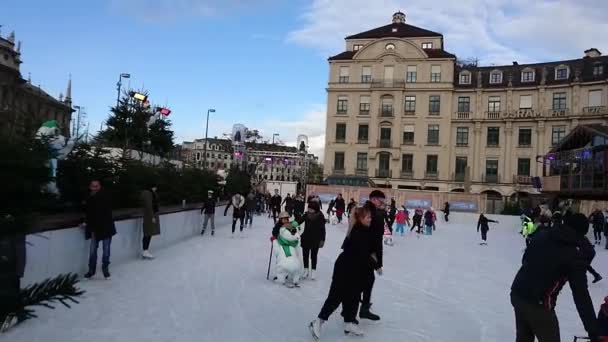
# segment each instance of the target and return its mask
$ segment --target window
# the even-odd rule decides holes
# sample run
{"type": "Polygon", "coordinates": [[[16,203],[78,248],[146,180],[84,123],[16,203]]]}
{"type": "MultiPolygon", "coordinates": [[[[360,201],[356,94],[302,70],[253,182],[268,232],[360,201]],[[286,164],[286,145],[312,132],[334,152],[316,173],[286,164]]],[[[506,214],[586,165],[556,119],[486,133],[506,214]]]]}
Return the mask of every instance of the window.
{"type": "Polygon", "coordinates": [[[488,112],[500,112],[501,104],[501,98],[498,96],[490,96],[488,102],[488,112]]]}
{"type": "Polygon", "coordinates": [[[471,84],[471,76],[470,72],[466,71],[464,71],[460,73],[460,84],[471,84]]]}
{"type": "Polygon", "coordinates": [[[566,127],[564,126],[553,126],[552,129],[552,145],[556,145],[565,137],[566,133],[566,127]]]}
{"type": "Polygon", "coordinates": [[[422,49],[432,49],[433,47],[433,43],[431,42],[423,42],[422,45],[422,49]]]}
{"type": "Polygon", "coordinates": [[[403,154],[402,157],[402,169],[401,167],[402,173],[412,173],[413,171],[413,154],[403,154]]]}
{"type": "Polygon", "coordinates": [[[342,66],[339,70],[339,83],[348,83],[349,81],[349,67],[342,66]]]}
{"type": "Polygon", "coordinates": [[[430,145],[438,145],[439,143],[439,125],[428,125],[427,144],[430,145]]]}
{"type": "Polygon", "coordinates": [[[558,93],[554,93],[553,96],[553,110],[565,110],[566,108],[566,93],[564,92],[560,92],[558,93]]]}
{"type": "Polygon", "coordinates": [[[405,104],[404,111],[407,113],[411,113],[415,112],[416,108],[416,96],[406,96],[405,99],[405,104]]]}
{"type": "Polygon", "coordinates": [[[392,116],[393,114],[393,100],[392,96],[386,96],[381,98],[381,116],[392,116]]]}
{"type": "Polygon", "coordinates": [[[369,127],[366,123],[365,125],[359,125],[358,130],[358,137],[357,139],[359,143],[367,143],[369,138],[369,127]]]}
{"type": "Polygon", "coordinates": [[[336,124],[336,142],[339,143],[344,143],[346,139],[346,124],[344,123],[340,123],[336,124]]]}
{"type": "Polygon", "coordinates": [[[433,95],[429,96],[429,114],[432,115],[439,115],[440,109],[440,96],[438,95],[433,95]]]}
{"type": "Polygon", "coordinates": [[[427,155],[426,168],[426,173],[428,174],[432,174],[436,175],[437,173],[438,156],[436,155],[427,155]]]}
{"type": "Polygon", "coordinates": [[[364,46],[361,44],[355,44],[353,47],[353,51],[357,51],[361,49],[364,46]]]}
{"type": "Polygon", "coordinates": [[[456,145],[459,146],[468,146],[469,131],[469,127],[457,127],[456,138],[456,145]]]}
{"type": "Polygon", "coordinates": [[[500,129],[499,127],[488,127],[487,132],[487,146],[492,147],[496,147],[499,145],[500,129]]]}
{"type": "Polygon", "coordinates": [[[390,141],[391,137],[391,128],[389,127],[381,127],[380,132],[380,139],[382,140],[386,140],[390,141]]]}
{"type": "Polygon", "coordinates": [[[431,68],[431,82],[440,82],[441,80],[441,66],[437,65],[432,65],[431,68]]]}
{"type": "Polygon", "coordinates": [[[372,71],[370,66],[363,66],[362,68],[361,83],[371,83],[372,79],[372,71]]]}
{"type": "Polygon", "coordinates": [[[215,164],[216,163],[212,162],[210,163],[210,167],[212,167],[213,168],[215,164]]]}
{"type": "Polygon", "coordinates": [[[599,63],[595,63],[593,67],[593,76],[602,76],[604,73],[604,69],[603,64],[599,63]]]}
{"type": "Polygon", "coordinates": [[[502,83],[502,72],[500,71],[492,71],[490,75],[490,84],[498,84],[502,83]]]}
{"type": "Polygon", "coordinates": [[[335,152],[334,165],[334,169],[337,170],[344,170],[344,163],[345,157],[344,152],[335,152]]]}
{"type": "Polygon", "coordinates": [[[414,144],[415,130],[415,126],[413,125],[407,125],[404,127],[403,138],[403,144],[406,145],[412,145],[414,144]]]}
{"type": "Polygon", "coordinates": [[[466,171],[468,164],[467,157],[456,157],[455,164],[455,172],[456,180],[463,181],[465,177],[466,171]]]}
{"type": "Polygon", "coordinates": [[[527,82],[534,82],[535,78],[535,73],[533,69],[526,68],[528,69],[524,69],[521,74],[521,81],[522,83],[527,82]]]}
{"type": "Polygon", "coordinates": [[[601,106],[602,104],[602,90],[591,90],[590,89],[588,99],[589,97],[589,107],[594,107],[601,106]]]}
{"type": "Polygon", "coordinates": [[[560,66],[556,68],[555,73],[555,79],[558,80],[566,80],[568,77],[568,72],[569,70],[567,66],[560,66]]]}
{"type": "Polygon", "coordinates": [[[357,152],[357,160],[356,169],[359,170],[367,170],[368,153],[357,152]]]}
{"type": "Polygon", "coordinates": [[[395,45],[392,43],[388,43],[390,44],[386,44],[385,49],[388,50],[393,50],[395,49],[395,45]]]}
{"type": "Polygon", "coordinates": [[[497,178],[498,174],[498,160],[486,160],[486,180],[492,180],[497,178]]]}
{"type": "Polygon", "coordinates": [[[470,97],[459,97],[458,100],[458,112],[470,112],[470,97]]]}
{"type": "Polygon", "coordinates": [[[346,114],[348,105],[348,101],[347,96],[338,96],[337,109],[337,113],[340,114],[346,114]]]}
{"type": "Polygon", "coordinates": [[[530,128],[519,128],[518,142],[518,146],[531,146],[532,138],[532,129],[530,128]]]}
{"type": "Polygon", "coordinates": [[[370,108],[370,96],[361,96],[360,99],[360,114],[369,114],[370,108]]]}
{"type": "Polygon", "coordinates": [[[532,107],[532,95],[521,95],[520,98],[520,104],[519,108],[522,109],[531,109],[532,107]]]}
{"type": "Polygon", "coordinates": [[[415,83],[417,80],[417,66],[407,66],[406,77],[406,82],[411,83],[415,83]]]}
{"type": "Polygon", "coordinates": [[[530,176],[530,159],[528,158],[518,158],[517,175],[520,176],[530,176]]]}

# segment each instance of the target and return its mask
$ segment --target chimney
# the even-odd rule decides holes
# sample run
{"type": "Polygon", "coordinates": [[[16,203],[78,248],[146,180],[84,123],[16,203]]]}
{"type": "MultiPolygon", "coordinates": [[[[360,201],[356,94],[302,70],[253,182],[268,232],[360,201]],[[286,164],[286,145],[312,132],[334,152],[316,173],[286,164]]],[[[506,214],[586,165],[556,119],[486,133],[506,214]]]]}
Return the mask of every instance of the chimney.
{"type": "Polygon", "coordinates": [[[513,61],[512,63],[514,66],[518,66],[519,65],[517,61],[513,61]]]}
{"type": "Polygon", "coordinates": [[[585,57],[592,58],[598,57],[602,56],[601,52],[596,48],[591,48],[589,49],[584,51],[585,55],[585,57]]]}

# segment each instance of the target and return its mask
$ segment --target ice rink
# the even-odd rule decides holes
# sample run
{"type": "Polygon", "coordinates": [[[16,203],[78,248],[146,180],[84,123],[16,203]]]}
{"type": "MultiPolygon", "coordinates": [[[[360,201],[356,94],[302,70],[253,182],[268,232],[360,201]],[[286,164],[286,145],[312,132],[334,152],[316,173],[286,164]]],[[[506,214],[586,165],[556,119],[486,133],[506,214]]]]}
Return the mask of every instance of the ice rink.
{"type": "MultiPolygon", "coordinates": [[[[59,307],[55,310],[38,309],[39,318],[31,320],[0,336],[0,341],[21,342],[82,342],[89,342],[250,341],[279,342],[313,341],[306,325],[318,314],[328,291],[333,264],[346,230],[346,225],[328,225],[326,246],[320,251],[317,281],[304,280],[299,288],[290,289],[266,280],[270,246],[271,218],[255,216],[253,229],[246,228],[245,238],[231,238],[228,218],[217,216],[218,229],[215,236],[196,237],[167,249],[154,251],[154,239],[151,248],[157,258],[152,261],[139,260],[111,267],[112,279],[107,281],[99,278],[79,283],[86,293],[79,304],[70,309],[59,307]]],[[[452,222],[446,225],[440,217],[436,233],[431,236],[396,236],[394,247],[385,247],[384,275],[376,278],[372,310],[383,318],[380,322],[362,321],[360,326],[367,336],[361,338],[344,336],[338,309],[323,330],[323,341],[423,341],[433,342],[514,341],[514,317],[509,298],[510,285],[521,262],[524,242],[518,232],[519,217],[490,216],[502,222],[490,226],[488,246],[480,246],[475,215],[452,213],[452,222]]],[[[574,334],[583,335],[584,331],[573,302],[569,287],[565,286],[558,300],[557,309],[563,341],[571,341],[574,334]]],[[[608,293],[608,278],[597,284],[589,284],[596,309],[608,293]]],[[[601,246],[592,265],[606,277],[608,251],[601,246]]]]}

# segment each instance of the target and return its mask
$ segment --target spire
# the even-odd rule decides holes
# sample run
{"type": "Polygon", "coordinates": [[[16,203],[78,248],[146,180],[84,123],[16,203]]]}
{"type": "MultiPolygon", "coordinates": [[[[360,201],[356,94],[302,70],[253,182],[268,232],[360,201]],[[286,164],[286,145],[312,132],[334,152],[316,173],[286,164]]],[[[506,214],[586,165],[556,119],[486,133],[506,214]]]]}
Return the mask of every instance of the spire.
{"type": "Polygon", "coordinates": [[[72,100],[72,84],[71,75],[70,73],[67,86],[65,99],[64,103],[65,103],[70,106],[71,106],[72,100]]]}
{"type": "Polygon", "coordinates": [[[11,42],[12,43],[16,42],[15,41],[15,31],[12,31],[10,35],[8,36],[7,40],[11,42]]]}
{"type": "Polygon", "coordinates": [[[18,41],[16,51],[18,53],[20,53],[21,49],[21,46],[22,42],[20,41],[18,41]]]}
{"type": "Polygon", "coordinates": [[[31,72],[28,72],[28,80],[27,80],[30,85],[31,83],[31,72]]]}
{"type": "Polygon", "coordinates": [[[60,102],[63,101],[63,95],[61,92],[59,95],[59,100],[60,102]]]}

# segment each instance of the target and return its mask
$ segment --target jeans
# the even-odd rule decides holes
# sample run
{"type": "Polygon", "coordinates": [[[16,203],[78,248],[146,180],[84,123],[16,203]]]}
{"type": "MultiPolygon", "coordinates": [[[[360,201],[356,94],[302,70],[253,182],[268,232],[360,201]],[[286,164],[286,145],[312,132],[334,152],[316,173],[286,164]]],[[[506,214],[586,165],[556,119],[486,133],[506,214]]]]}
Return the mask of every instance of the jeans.
{"type": "Polygon", "coordinates": [[[254,210],[247,210],[246,212],[245,225],[250,224],[250,226],[252,225],[253,221],[254,210]]]}
{"type": "Polygon", "coordinates": [[[425,227],[426,231],[425,235],[432,235],[433,227],[433,225],[431,224],[426,224],[425,227]]]}
{"type": "Polygon", "coordinates": [[[511,293],[511,302],[514,309],[516,325],[516,342],[534,342],[536,337],[539,342],[560,342],[559,324],[554,310],[546,310],[542,305],[538,305],[527,302],[516,294],[511,293]]]}
{"type": "Polygon", "coordinates": [[[209,221],[211,221],[211,226],[212,232],[215,228],[214,221],[215,214],[214,213],[208,214],[205,213],[204,215],[203,226],[202,231],[206,230],[207,226],[209,221]]]}
{"type": "MultiPolygon", "coordinates": [[[[96,268],[97,262],[97,252],[100,240],[96,240],[93,236],[91,239],[89,261],[89,270],[93,272],[96,268]]],[[[100,241],[102,242],[102,267],[107,268],[110,263],[110,253],[111,243],[112,237],[100,241]]]]}
{"type": "Polygon", "coordinates": [[[235,231],[237,220],[240,220],[240,230],[242,233],[244,226],[244,217],[242,216],[238,216],[240,217],[233,217],[232,226],[232,233],[236,232],[235,231]]]}
{"type": "Polygon", "coordinates": [[[487,241],[487,234],[488,230],[486,229],[481,229],[481,237],[483,241],[487,241]]]}
{"type": "Polygon", "coordinates": [[[399,233],[403,235],[404,233],[405,223],[396,223],[396,227],[395,231],[398,235],[399,233]]]}

